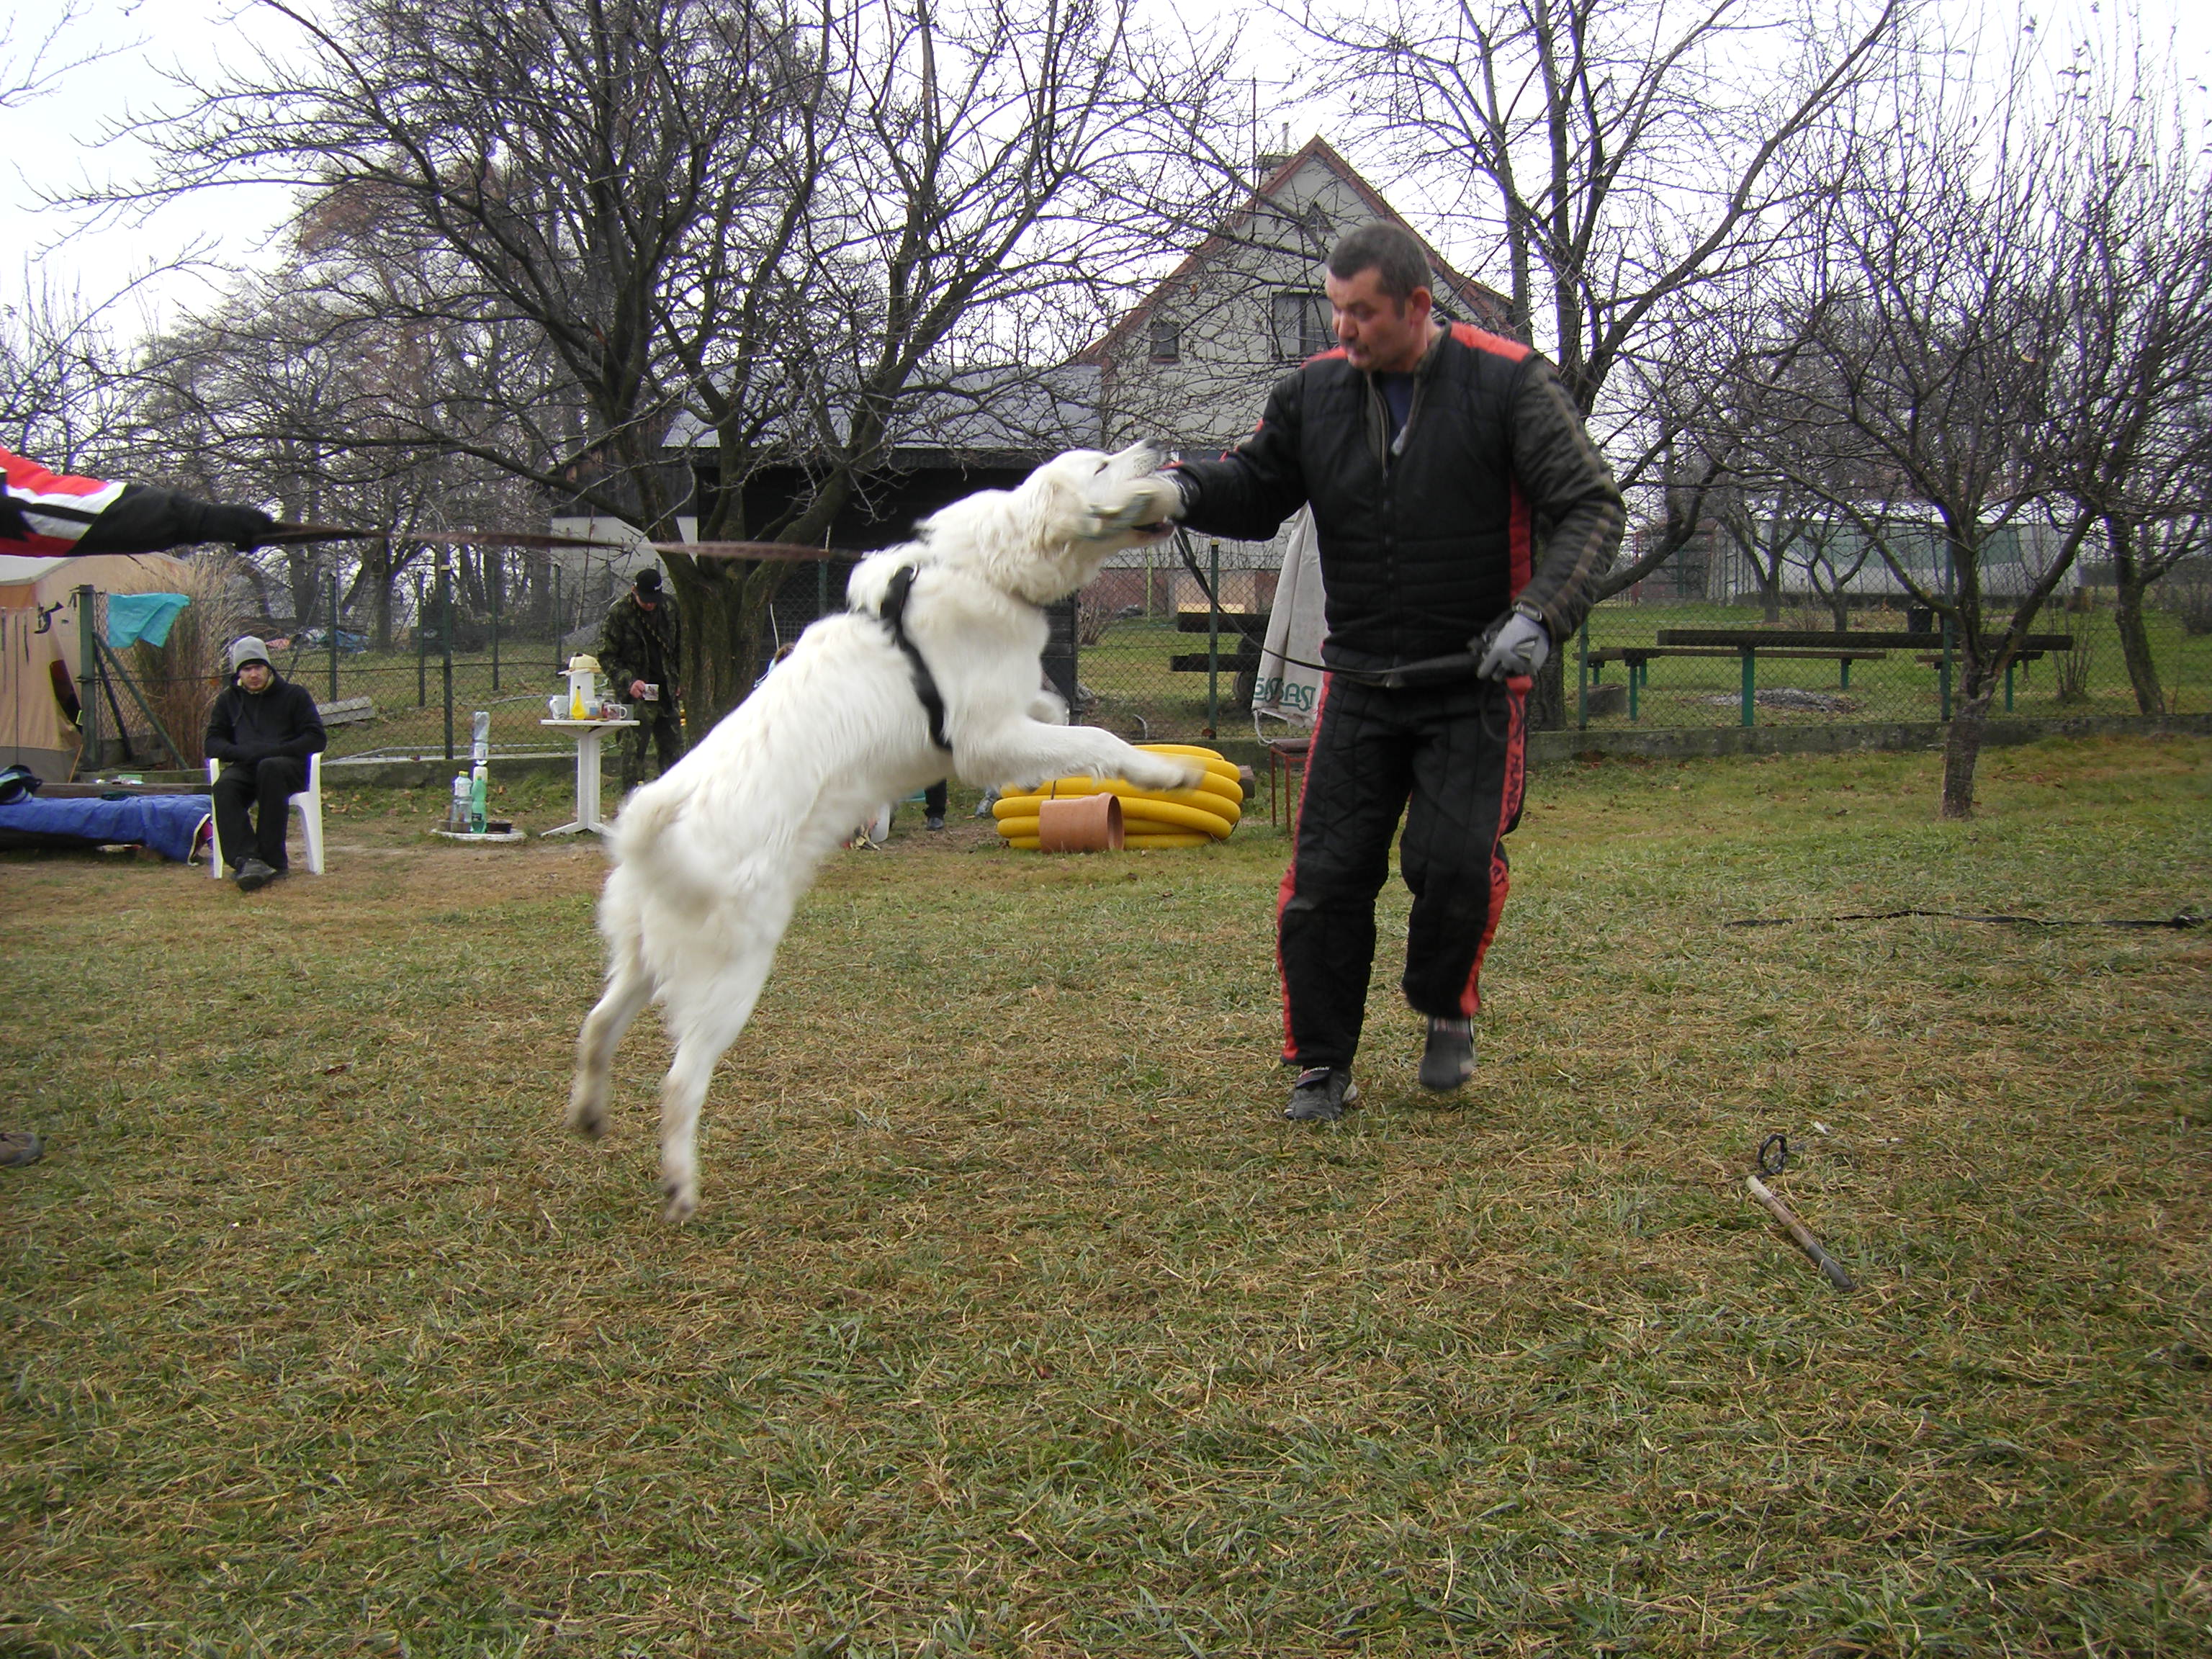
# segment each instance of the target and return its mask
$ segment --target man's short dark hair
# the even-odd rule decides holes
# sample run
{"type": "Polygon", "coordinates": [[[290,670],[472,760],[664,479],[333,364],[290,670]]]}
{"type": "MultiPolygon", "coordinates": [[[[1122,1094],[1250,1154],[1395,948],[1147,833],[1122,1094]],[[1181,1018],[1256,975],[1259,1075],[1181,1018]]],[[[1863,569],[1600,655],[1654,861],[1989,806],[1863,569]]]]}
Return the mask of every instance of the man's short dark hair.
{"type": "Polygon", "coordinates": [[[1419,239],[1404,227],[1383,221],[1370,221],[1350,231],[1335,244],[1326,262],[1329,274],[1344,282],[1370,268],[1376,270],[1382,292],[1402,307],[1417,288],[1433,288],[1426,252],[1419,239]]]}

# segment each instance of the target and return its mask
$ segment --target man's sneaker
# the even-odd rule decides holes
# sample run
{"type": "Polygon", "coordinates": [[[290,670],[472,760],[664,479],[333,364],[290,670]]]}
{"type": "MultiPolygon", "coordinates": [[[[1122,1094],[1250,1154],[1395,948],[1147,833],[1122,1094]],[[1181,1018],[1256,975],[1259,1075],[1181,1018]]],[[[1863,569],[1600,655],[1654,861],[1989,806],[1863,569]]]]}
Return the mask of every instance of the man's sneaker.
{"type": "Polygon", "coordinates": [[[1426,1043],[1419,1070],[1419,1081],[1425,1089],[1446,1093],[1462,1086],[1472,1078],[1476,1068],[1470,1019],[1431,1018],[1428,1022],[1426,1043]]]}
{"type": "Polygon", "coordinates": [[[1284,1113],[1285,1119],[1295,1121],[1337,1121],[1346,1109],[1353,1109],[1358,1105],[1358,1091],[1346,1068],[1322,1067],[1310,1068],[1301,1073],[1294,1084],[1290,1102],[1284,1113]]]}
{"type": "Polygon", "coordinates": [[[43,1156],[43,1146],[39,1135],[27,1132],[0,1132],[0,1167],[12,1167],[30,1164],[43,1156]]]}
{"type": "Polygon", "coordinates": [[[277,872],[269,865],[258,858],[249,857],[240,864],[234,880],[240,891],[252,892],[265,886],[276,877],[277,872]]]}
{"type": "Polygon", "coordinates": [[[940,814],[932,814],[926,818],[926,829],[931,831],[944,831],[947,827],[945,817],[940,814]]]}

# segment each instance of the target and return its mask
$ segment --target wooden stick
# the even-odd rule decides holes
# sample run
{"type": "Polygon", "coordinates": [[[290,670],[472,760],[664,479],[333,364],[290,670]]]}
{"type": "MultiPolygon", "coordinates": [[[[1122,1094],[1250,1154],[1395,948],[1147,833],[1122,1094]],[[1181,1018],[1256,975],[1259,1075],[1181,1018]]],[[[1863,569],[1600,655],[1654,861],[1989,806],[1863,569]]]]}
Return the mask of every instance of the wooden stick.
{"type": "Polygon", "coordinates": [[[1846,1292],[1856,1290],[1856,1285],[1842,1265],[1826,1252],[1817,1238],[1803,1225],[1784,1203],[1755,1175],[1746,1176],[1746,1184],[1752,1194],[1786,1227],[1795,1242],[1803,1249],[1835,1287],[1846,1292]]]}

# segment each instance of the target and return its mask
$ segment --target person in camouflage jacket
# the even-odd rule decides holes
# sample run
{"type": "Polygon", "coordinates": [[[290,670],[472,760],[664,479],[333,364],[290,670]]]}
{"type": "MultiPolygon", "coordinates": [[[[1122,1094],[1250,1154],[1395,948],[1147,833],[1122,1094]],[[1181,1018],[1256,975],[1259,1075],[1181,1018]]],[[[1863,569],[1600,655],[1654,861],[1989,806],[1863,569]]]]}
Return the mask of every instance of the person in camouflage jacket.
{"type": "Polygon", "coordinates": [[[650,567],[638,573],[632,591],[617,600],[607,614],[597,653],[601,668],[618,696],[630,705],[639,725],[623,734],[620,779],[623,790],[634,789],[644,781],[647,745],[657,753],[658,771],[664,775],[684,752],[680,708],[681,630],[675,606],[663,590],[659,570],[650,567]]]}

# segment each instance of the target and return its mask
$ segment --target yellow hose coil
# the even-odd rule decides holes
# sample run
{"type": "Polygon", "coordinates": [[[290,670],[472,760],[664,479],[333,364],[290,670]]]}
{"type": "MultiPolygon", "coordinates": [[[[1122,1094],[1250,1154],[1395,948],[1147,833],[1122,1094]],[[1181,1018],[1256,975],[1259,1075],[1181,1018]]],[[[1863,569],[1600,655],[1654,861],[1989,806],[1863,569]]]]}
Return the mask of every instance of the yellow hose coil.
{"type": "Polygon", "coordinates": [[[1244,793],[1240,771],[1215,750],[1194,745],[1155,744],[1139,746],[1151,753],[1187,757],[1202,761],[1206,773],[1194,787],[1170,791],[1146,791],[1121,778],[1063,777],[1002,796],[992,808],[1000,836],[1008,847],[1032,850],[1038,848],[1042,805],[1048,800],[1110,793],[1121,798],[1125,847],[1139,849],[1192,848],[1229,836],[1243,816],[1244,793]]]}
{"type": "Polygon", "coordinates": [[[1114,793],[1124,801],[1124,815],[1153,803],[1164,803],[1209,814],[1233,826],[1243,816],[1243,803],[1215,791],[1202,789],[1153,792],[1142,790],[1115,779],[1102,783],[1083,779],[1071,785],[1065,781],[1041,790],[1002,797],[993,806],[995,817],[1036,816],[1043,800],[1080,799],[1100,793],[1114,793]]]}
{"type": "MultiPolygon", "coordinates": [[[[1124,835],[1124,848],[1130,850],[1146,850],[1193,848],[1212,844],[1213,837],[1196,831],[1135,836],[1124,835]]],[[[1017,850],[1038,850],[1040,843],[1037,835],[1005,837],[1004,845],[1017,850]]]]}

